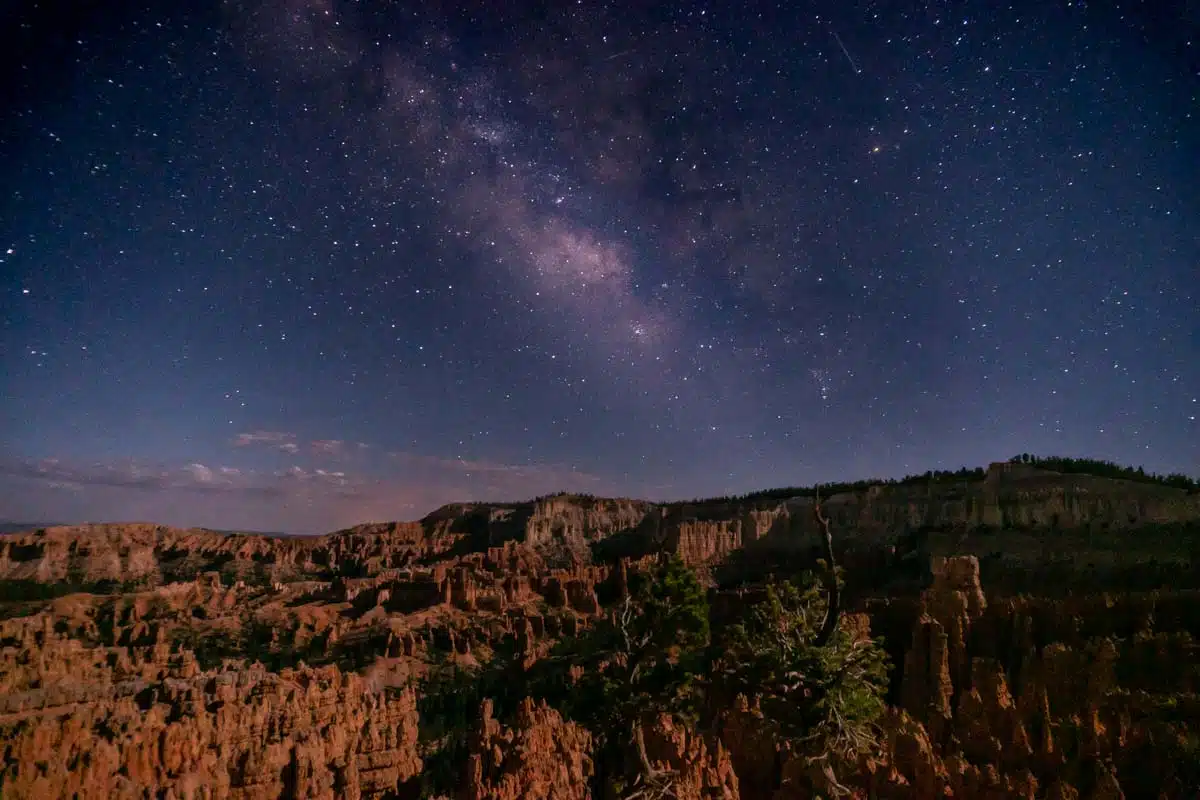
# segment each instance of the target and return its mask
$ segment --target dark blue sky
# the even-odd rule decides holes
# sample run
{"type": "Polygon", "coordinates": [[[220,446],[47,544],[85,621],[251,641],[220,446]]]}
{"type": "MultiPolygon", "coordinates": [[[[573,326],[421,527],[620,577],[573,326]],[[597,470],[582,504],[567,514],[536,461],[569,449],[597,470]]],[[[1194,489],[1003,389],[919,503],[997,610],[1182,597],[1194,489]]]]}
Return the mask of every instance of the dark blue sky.
{"type": "Polygon", "coordinates": [[[664,499],[982,464],[1024,451],[1105,458],[1158,471],[1200,472],[1200,12],[1195,3],[940,3],[685,4],[650,12],[640,3],[479,4],[250,0],[93,8],[19,2],[3,18],[0,214],[0,517],[66,520],[140,518],[179,524],[317,531],[370,519],[413,518],[448,500],[517,499],[562,488],[664,499]]]}

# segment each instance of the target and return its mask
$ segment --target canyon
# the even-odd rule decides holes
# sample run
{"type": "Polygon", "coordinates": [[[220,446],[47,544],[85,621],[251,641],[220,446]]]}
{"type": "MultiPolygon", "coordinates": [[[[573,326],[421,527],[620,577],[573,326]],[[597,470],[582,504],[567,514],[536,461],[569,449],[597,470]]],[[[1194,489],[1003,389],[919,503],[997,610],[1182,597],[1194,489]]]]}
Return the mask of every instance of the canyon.
{"type": "MultiPolygon", "coordinates": [[[[7,797],[225,798],[429,796],[430,742],[414,682],[434,663],[481,664],[503,642],[512,642],[531,663],[614,606],[632,574],[663,553],[678,556],[709,584],[714,614],[739,609],[767,576],[790,576],[814,567],[821,550],[812,493],[669,504],[561,494],[523,503],[451,504],[415,522],[370,523],[318,537],[275,537],[129,523],[53,527],[0,535],[0,795],[7,797]]],[[[828,795],[887,798],[1185,798],[1200,788],[1200,494],[1170,487],[998,462],[982,478],[881,484],[818,498],[831,526],[845,585],[845,628],[881,639],[892,663],[880,748],[830,782],[828,795]]],[[[466,799],[590,797],[594,734],[545,704],[529,698],[503,719],[486,700],[477,711],[454,795],[466,799]]],[[[678,798],[805,798],[786,777],[810,766],[786,761],[778,781],[775,741],[763,734],[759,709],[742,697],[708,730],[663,716],[648,727],[646,746],[652,761],[676,771],[678,798]]]]}

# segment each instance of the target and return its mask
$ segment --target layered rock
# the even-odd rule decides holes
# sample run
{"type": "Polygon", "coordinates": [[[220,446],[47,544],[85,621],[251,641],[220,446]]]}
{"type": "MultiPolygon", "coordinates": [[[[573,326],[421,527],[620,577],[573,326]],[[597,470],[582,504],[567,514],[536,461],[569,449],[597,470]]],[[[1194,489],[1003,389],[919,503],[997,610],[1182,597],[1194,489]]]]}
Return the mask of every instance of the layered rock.
{"type": "MultiPolygon", "coordinates": [[[[71,526],[0,536],[0,579],[87,584],[103,581],[154,585],[216,568],[236,580],[239,572],[259,575],[267,584],[304,578],[363,577],[439,561],[452,561],[466,553],[552,553],[589,561],[588,545],[612,539],[630,538],[630,556],[664,548],[696,566],[713,566],[742,551],[805,551],[817,543],[811,496],[778,501],[715,502],[660,505],[640,501],[559,494],[530,503],[449,505],[416,522],[366,524],[320,537],[273,537],[170,528],[148,524],[71,526]],[[505,550],[518,542],[526,546],[523,551],[505,550]]],[[[1200,495],[1154,484],[1053,473],[1020,464],[993,464],[983,480],[882,485],[825,498],[822,505],[835,530],[854,530],[854,548],[895,546],[908,530],[965,531],[980,529],[1043,529],[1064,535],[1072,531],[1096,532],[1200,519],[1200,495]]],[[[956,539],[957,549],[988,544],[956,539]]]]}
{"type": "Polygon", "coordinates": [[[668,715],[661,715],[645,728],[645,742],[648,758],[654,768],[670,772],[673,780],[673,796],[679,800],[736,800],[741,797],[738,780],[729,753],[720,739],[709,739],[668,715]]]}
{"type": "MultiPolygon", "coordinates": [[[[1200,712],[1200,668],[1180,670],[1171,665],[1200,653],[1187,633],[1166,631],[1125,636],[1133,625],[1124,607],[1139,608],[1143,599],[1081,599],[1078,604],[1094,613],[1086,626],[1066,607],[1029,598],[985,606],[978,582],[978,566],[970,557],[934,562],[934,583],[924,595],[897,690],[904,712],[889,712],[886,769],[869,769],[870,785],[882,796],[924,797],[950,790],[956,796],[1075,796],[1073,782],[1090,787],[1091,796],[1122,797],[1122,785],[1135,796],[1183,796],[1170,790],[1200,776],[1184,763],[1188,749],[1188,715],[1200,712]]],[[[1172,606],[1189,597],[1194,614],[1200,610],[1200,596],[1181,595],[1172,606]]]]}
{"type": "Polygon", "coordinates": [[[507,728],[494,719],[491,700],[483,702],[477,731],[470,744],[471,752],[461,795],[465,800],[582,800],[589,797],[589,781],[593,773],[591,734],[573,723],[565,722],[558,712],[541,703],[526,699],[520,704],[513,727],[507,728]]]}
{"type": "Polygon", "coordinates": [[[617,533],[638,528],[654,505],[643,501],[621,499],[585,498],[567,495],[544,498],[536,502],[525,526],[524,543],[533,546],[543,546],[554,542],[581,543],[605,538],[617,533]]]}
{"type": "Polygon", "coordinates": [[[4,750],[2,781],[6,797],[142,797],[146,787],[169,796],[268,798],[291,796],[339,798],[384,796],[420,771],[415,700],[411,691],[387,695],[372,689],[359,677],[327,667],[270,673],[258,668],[149,683],[114,684],[105,697],[25,709],[0,716],[4,750]]]}
{"type": "MultiPolygon", "coordinates": [[[[67,527],[0,537],[0,577],[32,598],[4,605],[0,627],[0,744],[3,796],[178,796],[249,797],[410,795],[421,764],[414,695],[403,686],[436,658],[472,665],[505,642],[528,666],[626,593],[631,574],[666,552],[710,573],[738,559],[761,560],[769,570],[808,567],[816,540],[810,499],[663,505],[559,495],[532,503],[447,506],[417,522],[371,524],[308,540],[234,535],[149,525],[67,527]]],[[[976,482],[878,487],[823,500],[839,541],[851,596],[886,640],[895,668],[881,750],[836,777],[848,787],[880,797],[1182,797],[1200,778],[1184,761],[1196,748],[1190,720],[1200,719],[1200,595],[1154,578],[1155,592],[1082,592],[1056,598],[983,594],[991,550],[1040,554],[1096,539],[1118,564],[1128,548],[1151,547],[1177,555],[1178,541],[1110,538],[1102,531],[1200,517],[1200,498],[1164,488],[1003,465],[976,482]],[[920,559],[912,590],[900,597],[870,597],[877,579],[920,559]],[[941,531],[909,547],[921,527],[941,531]],[[982,558],[937,556],[972,549],[982,558]]],[[[527,702],[506,726],[483,713],[464,790],[476,798],[586,797],[592,738],[547,707],[527,702]]],[[[677,776],[680,797],[789,797],[788,781],[810,766],[782,762],[752,703],[742,700],[705,736],[665,718],[647,727],[647,754],[677,776]]],[[[756,594],[753,587],[713,597],[714,618],[735,616],[756,594]]],[[[842,622],[865,637],[865,617],[849,615],[842,622]]]]}

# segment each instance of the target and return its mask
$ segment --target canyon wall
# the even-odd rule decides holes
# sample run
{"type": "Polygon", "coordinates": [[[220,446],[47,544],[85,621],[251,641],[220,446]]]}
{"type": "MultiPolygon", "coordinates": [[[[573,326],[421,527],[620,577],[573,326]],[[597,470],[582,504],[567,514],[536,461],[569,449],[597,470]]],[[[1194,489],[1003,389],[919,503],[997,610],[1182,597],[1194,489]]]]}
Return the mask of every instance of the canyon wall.
{"type": "MultiPolygon", "coordinates": [[[[163,797],[419,797],[427,750],[412,682],[433,664],[448,661],[469,666],[508,646],[530,665],[624,596],[630,575],[664,553],[678,555],[715,583],[750,572],[788,573],[814,565],[816,539],[811,498],[664,505],[559,495],[526,504],[453,504],[415,522],[367,524],[316,538],[276,538],[138,524],[59,527],[0,537],[0,796],[163,797]]],[[[1196,543],[1200,498],[1169,488],[995,465],[983,481],[878,487],[824,498],[850,594],[847,627],[883,639],[893,665],[882,750],[824,777],[807,764],[780,762],[751,702],[724,711],[718,729],[698,731],[664,717],[648,728],[647,747],[655,763],[679,775],[679,798],[804,797],[798,786],[820,785],[860,797],[1188,797],[1200,787],[1200,586],[1196,543]],[[1011,589],[1025,575],[1024,594],[1011,589]]],[[[592,770],[591,733],[531,700],[511,719],[495,719],[488,704],[480,708],[457,797],[584,797],[592,770]]],[[[713,586],[713,616],[734,615],[760,592],[755,586],[713,586]]]]}
{"type": "MultiPolygon", "coordinates": [[[[780,553],[805,553],[818,544],[810,496],[768,501],[655,504],[641,501],[559,495],[529,503],[449,505],[416,522],[367,524],[319,537],[276,538],[168,528],[149,524],[66,526],[0,537],[0,579],[46,582],[142,581],[150,585],[231,565],[256,566],[259,572],[286,579],[373,576],[392,570],[439,562],[515,542],[546,555],[557,550],[559,566],[594,560],[588,548],[617,539],[628,543],[628,556],[667,548],[695,567],[716,567],[742,551],[778,559],[780,553]]],[[[1008,550],[1032,530],[1054,534],[1071,546],[1084,536],[1095,546],[1108,533],[1200,520],[1200,495],[1155,484],[1052,473],[1019,464],[995,464],[982,481],[944,481],[907,485],[880,485],[823,498],[822,505],[835,531],[851,532],[839,538],[839,546],[871,551],[900,546],[915,534],[958,537],[956,551],[988,546],[987,534],[1005,534],[1008,550]]]]}

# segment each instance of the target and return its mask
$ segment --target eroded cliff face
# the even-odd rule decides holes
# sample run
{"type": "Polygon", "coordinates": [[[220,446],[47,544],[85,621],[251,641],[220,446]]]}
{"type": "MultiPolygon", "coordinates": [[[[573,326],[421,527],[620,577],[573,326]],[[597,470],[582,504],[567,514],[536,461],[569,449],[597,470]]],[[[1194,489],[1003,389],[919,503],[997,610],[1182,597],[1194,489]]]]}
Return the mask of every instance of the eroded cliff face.
{"type": "MultiPolygon", "coordinates": [[[[1112,543],[1100,540],[1110,532],[1193,521],[1200,518],[1200,495],[1158,485],[1054,473],[1020,465],[996,464],[983,480],[897,486],[881,485],[859,492],[835,494],[822,500],[822,506],[835,531],[853,531],[853,537],[840,541],[838,547],[877,552],[906,546],[915,533],[924,533],[925,556],[967,552],[981,557],[1001,553],[1037,560],[1083,551],[1099,553],[1098,562],[1112,550],[1112,543]]],[[[820,538],[812,514],[813,497],[797,497],[763,507],[735,503],[683,504],[660,509],[652,523],[659,540],[693,566],[716,567],[734,558],[757,558],[773,564],[817,548],[820,538]]],[[[1160,560],[1181,554],[1166,548],[1154,553],[1160,560]]]]}
{"type": "MultiPolygon", "coordinates": [[[[411,680],[435,659],[470,664],[510,641],[528,666],[623,596],[631,573],[662,552],[678,554],[716,579],[727,565],[756,560],[781,573],[812,565],[811,501],[660,506],[632,501],[555,497],[528,504],[448,506],[417,522],[371,524],[311,539],[278,539],[141,525],[83,525],[0,537],[0,795],[11,796],[143,797],[145,789],[166,797],[416,796],[423,752],[411,680]]],[[[856,605],[842,623],[883,639],[895,665],[881,751],[826,778],[808,765],[781,760],[751,701],[738,700],[715,730],[696,731],[665,718],[646,728],[650,758],[679,776],[680,798],[806,797],[812,786],[876,797],[1182,797],[1199,786],[1200,592],[1150,573],[1155,591],[1105,590],[1075,582],[1082,566],[1055,586],[1021,596],[986,585],[994,550],[1033,570],[1044,553],[1088,542],[1090,556],[1118,564],[1148,552],[1185,553],[1196,546],[1145,526],[1157,522],[1200,519],[1196,498],[1170,489],[995,468],[985,481],[961,486],[885,487],[825,499],[856,605]],[[923,590],[887,597],[875,589],[916,562],[923,590]],[[939,529],[916,550],[905,544],[921,526],[939,529]]],[[[588,797],[593,737],[549,708],[529,701],[503,722],[482,708],[461,797],[588,797]]],[[[735,613],[755,589],[716,593],[713,614],[735,613]]]]}
{"type": "Polygon", "coordinates": [[[102,581],[150,586],[193,577],[199,572],[220,571],[230,581],[242,578],[290,582],[302,579],[356,578],[385,575],[392,571],[455,563],[457,556],[502,552],[506,546],[527,558],[538,552],[547,555],[562,549],[569,561],[590,562],[588,545],[618,533],[635,531],[655,507],[649,503],[631,500],[557,496],[525,504],[447,506],[416,522],[370,523],[318,537],[267,537],[134,523],[63,526],[0,536],[0,580],[20,580],[88,586],[102,581]]]}
{"type": "Polygon", "coordinates": [[[481,709],[478,729],[472,741],[462,797],[472,800],[582,800],[590,796],[588,783],[593,773],[591,736],[587,731],[573,723],[564,721],[558,712],[541,703],[527,699],[520,704],[512,727],[506,727],[493,718],[491,701],[485,701],[481,709]]]}
{"type": "Polygon", "coordinates": [[[978,580],[978,561],[972,557],[935,560],[933,584],[922,598],[901,673],[897,677],[899,706],[887,716],[888,748],[881,764],[870,766],[868,786],[882,796],[930,797],[951,791],[955,797],[1002,796],[1085,796],[1182,797],[1200,787],[1195,733],[1186,722],[1200,712],[1200,649],[1193,638],[1200,614],[1199,594],[1079,598],[1070,604],[1023,597],[986,605],[978,580]],[[1167,614],[1153,613],[1161,603],[1167,614]]]}
{"type": "Polygon", "coordinates": [[[285,540],[259,536],[232,537],[210,531],[177,529],[158,525],[132,523],[57,527],[0,537],[0,578],[7,580],[30,580],[48,583],[69,581],[83,584],[104,581],[123,583],[141,582],[156,584],[168,580],[166,565],[177,560],[179,571],[187,571],[195,565],[234,560],[252,563],[265,557],[280,563],[304,563],[312,549],[312,541],[303,539],[285,540]]]}
{"type": "MultiPolygon", "coordinates": [[[[202,571],[221,571],[226,579],[281,581],[381,576],[393,571],[454,562],[459,556],[519,545],[562,568],[594,561],[593,545],[615,539],[629,542],[601,558],[611,565],[620,555],[633,556],[665,549],[697,567],[717,567],[734,558],[778,560],[805,554],[818,545],[811,498],[800,497],[780,502],[714,503],[657,505],[642,501],[561,495],[518,504],[459,504],[443,507],[417,522],[368,524],[315,538],[282,538],[175,529],[149,524],[69,526],[0,537],[0,579],[89,584],[105,581],[150,585],[190,578],[202,571]]],[[[836,531],[853,531],[838,544],[861,552],[903,548],[915,532],[925,532],[928,554],[967,552],[980,556],[1015,549],[1038,559],[1087,547],[1105,555],[1113,550],[1112,543],[1100,542],[1108,533],[1200,519],[1200,495],[1152,484],[1052,473],[1021,465],[993,465],[984,480],[918,485],[880,485],[860,492],[836,494],[821,501],[836,531]],[[1031,530],[1054,535],[1030,538],[1031,530]]],[[[1158,558],[1180,555],[1163,550],[1158,558]]]]}
{"type": "Polygon", "coordinates": [[[33,620],[6,620],[0,630],[4,701],[0,721],[3,760],[0,787],[5,797],[144,797],[148,790],[165,797],[268,798],[291,796],[334,798],[383,796],[420,772],[415,697],[410,690],[384,692],[359,675],[344,673],[334,666],[267,671],[261,665],[202,671],[190,650],[176,650],[153,632],[146,632],[153,644],[127,647],[93,647],[56,633],[56,621],[48,616],[33,620]]]}
{"type": "Polygon", "coordinates": [[[655,506],[647,502],[621,499],[577,498],[570,496],[559,496],[537,501],[525,525],[524,542],[534,547],[547,545],[555,542],[584,543],[605,538],[617,533],[636,529],[655,506]]]}
{"type": "Polygon", "coordinates": [[[984,480],[956,483],[874,487],[863,494],[831,496],[826,504],[828,514],[838,528],[880,533],[907,528],[1076,528],[1101,529],[1195,520],[1200,512],[1200,496],[1154,484],[1056,473],[1016,464],[995,464],[990,467],[984,480]]]}
{"type": "MultiPolygon", "coordinates": [[[[1194,638],[1200,623],[1200,593],[1080,597],[1071,602],[1025,597],[988,602],[979,580],[979,560],[969,556],[934,560],[931,583],[917,603],[880,601],[869,613],[890,633],[889,647],[896,655],[891,696],[894,704],[881,719],[882,747],[853,765],[838,765],[836,776],[842,788],[863,797],[894,798],[1191,797],[1200,787],[1200,750],[1193,720],[1200,718],[1200,647],[1194,638]]],[[[799,800],[824,783],[824,796],[836,794],[836,786],[809,763],[776,762],[776,745],[754,705],[742,697],[722,718],[720,737],[730,753],[743,796],[799,800]]],[[[860,635],[869,635],[862,615],[847,619],[860,635]]]]}

